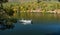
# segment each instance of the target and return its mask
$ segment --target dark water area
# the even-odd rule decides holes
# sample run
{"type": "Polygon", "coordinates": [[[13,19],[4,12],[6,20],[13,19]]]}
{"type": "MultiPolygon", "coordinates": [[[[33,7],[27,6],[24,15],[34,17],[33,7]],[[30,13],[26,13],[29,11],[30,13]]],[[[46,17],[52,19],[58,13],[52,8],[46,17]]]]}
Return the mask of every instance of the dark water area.
{"type": "Polygon", "coordinates": [[[22,19],[22,18],[27,20],[32,19],[32,23],[31,24],[27,24],[25,25],[21,23],[18,22],[18,21],[11,26],[9,27],[2,25],[0,25],[0,35],[60,35],[60,15],[58,14],[47,14],[35,13],[19,13],[21,14],[17,17],[16,15],[16,18],[22,19]]]}

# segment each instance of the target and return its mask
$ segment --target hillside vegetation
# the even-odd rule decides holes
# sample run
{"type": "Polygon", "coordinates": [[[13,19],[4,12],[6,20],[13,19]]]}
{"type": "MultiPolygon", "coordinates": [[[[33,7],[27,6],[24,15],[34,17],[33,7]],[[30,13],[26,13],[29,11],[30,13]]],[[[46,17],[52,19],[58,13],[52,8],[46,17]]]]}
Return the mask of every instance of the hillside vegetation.
{"type": "Polygon", "coordinates": [[[40,1],[42,2],[37,3],[39,2],[31,2],[19,3],[12,3],[14,2],[10,3],[5,3],[3,4],[3,8],[7,10],[8,12],[11,8],[15,13],[20,12],[43,12],[44,13],[48,11],[55,11],[56,9],[56,11],[60,9],[60,2],[55,2],[57,1],[54,2],[50,1],[52,2],[40,1]]]}

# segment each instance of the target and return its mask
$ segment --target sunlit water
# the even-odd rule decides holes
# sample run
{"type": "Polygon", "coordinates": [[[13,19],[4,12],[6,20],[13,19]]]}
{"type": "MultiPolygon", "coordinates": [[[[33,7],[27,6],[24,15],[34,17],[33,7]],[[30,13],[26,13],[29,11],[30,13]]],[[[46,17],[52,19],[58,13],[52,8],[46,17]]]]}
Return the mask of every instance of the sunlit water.
{"type": "Polygon", "coordinates": [[[15,16],[20,19],[30,20],[31,18],[32,22],[31,24],[27,24],[25,25],[21,23],[20,23],[17,21],[18,22],[13,25],[15,27],[10,28],[7,28],[5,27],[1,29],[1,26],[0,29],[0,35],[60,35],[60,15],[56,14],[47,14],[35,13],[20,13],[20,15],[17,15],[20,17],[15,16]]]}

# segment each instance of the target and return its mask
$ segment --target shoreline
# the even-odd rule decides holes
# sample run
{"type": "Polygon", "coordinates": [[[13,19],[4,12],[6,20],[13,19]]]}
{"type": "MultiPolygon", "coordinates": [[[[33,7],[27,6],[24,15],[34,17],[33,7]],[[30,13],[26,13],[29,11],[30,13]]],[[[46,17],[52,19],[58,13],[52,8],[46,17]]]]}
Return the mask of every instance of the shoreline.
{"type": "MultiPolygon", "coordinates": [[[[56,14],[60,14],[60,9],[58,9],[51,11],[52,10],[48,11],[44,11],[36,10],[31,10],[27,11],[29,10],[23,12],[26,12],[29,13],[27,12],[32,13],[45,13],[56,14]]],[[[24,11],[20,11],[22,12],[24,11]]]]}

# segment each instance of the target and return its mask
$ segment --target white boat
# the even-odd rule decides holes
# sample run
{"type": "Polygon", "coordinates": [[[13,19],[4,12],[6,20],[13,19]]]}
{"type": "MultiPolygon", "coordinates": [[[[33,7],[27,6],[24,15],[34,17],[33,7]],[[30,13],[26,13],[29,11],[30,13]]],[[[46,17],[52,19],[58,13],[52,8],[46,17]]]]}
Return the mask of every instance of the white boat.
{"type": "Polygon", "coordinates": [[[29,23],[33,20],[19,20],[20,22],[29,23]]]}
{"type": "Polygon", "coordinates": [[[32,20],[19,20],[19,22],[26,23],[31,23],[32,20]]]}
{"type": "Polygon", "coordinates": [[[19,20],[20,23],[25,25],[30,24],[31,24],[32,20],[19,20]]]}

